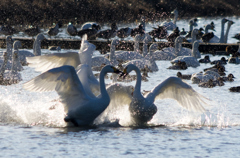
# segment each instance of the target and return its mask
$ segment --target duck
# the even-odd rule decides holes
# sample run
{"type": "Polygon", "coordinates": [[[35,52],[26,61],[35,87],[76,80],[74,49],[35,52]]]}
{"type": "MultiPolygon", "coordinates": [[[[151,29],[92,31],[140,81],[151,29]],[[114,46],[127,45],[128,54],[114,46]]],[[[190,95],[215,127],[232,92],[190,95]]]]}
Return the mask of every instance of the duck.
{"type": "Polygon", "coordinates": [[[110,52],[109,59],[106,58],[102,56],[98,56],[92,57],[92,62],[91,66],[94,67],[100,67],[102,64],[109,65],[117,66],[118,64],[118,62],[116,58],[115,53],[116,45],[120,44],[119,43],[119,40],[117,39],[113,39],[115,40],[112,40],[110,47],[110,52]]]}
{"type": "Polygon", "coordinates": [[[2,25],[0,28],[0,34],[4,34],[5,36],[10,35],[12,35],[18,33],[18,31],[11,26],[9,25],[2,25]]]}
{"type": "Polygon", "coordinates": [[[203,59],[199,59],[199,63],[210,63],[211,61],[209,55],[205,55],[203,59]]]}
{"type": "Polygon", "coordinates": [[[157,28],[153,28],[153,30],[147,33],[155,40],[155,38],[160,39],[166,39],[168,34],[167,29],[163,26],[158,26],[157,28]]]}
{"type": "Polygon", "coordinates": [[[67,26],[67,30],[66,30],[69,35],[72,36],[76,36],[78,32],[77,29],[73,24],[73,22],[69,22],[67,26]]]}
{"type": "Polygon", "coordinates": [[[182,35],[186,35],[187,33],[183,27],[179,34],[182,35]]]}
{"type": "Polygon", "coordinates": [[[108,106],[110,102],[110,98],[106,89],[104,78],[105,74],[110,73],[120,73],[120,71],[114,67],[110,65],[105,66],[102,70],[100,74],[100,86],[101,94],[97,96],[87,94],[81,82],[78,77],[74,67],[69,65],[65,65],[63,66],[51,69],[44,73],[25,83],[24,84],[24,88],[28,90],[35,91],[51,91],[55,90],[61,98],[66,114],[64,121],[69,125],[73,124],[75,126],[92,126],[95,120],[108,106]],[[51,86],[48,85],[51,84],[51,86]]]}
{"type": "Polygon", "coordinates": [[[180,70],[186,70],[188,67],[185,61],[180,61],[180,60],[177,62],[175,62],[171,65],[173,66],[171,66],[166,69],[180,70]]]}
{"type": "Polygon", "coordinates": [[[125,38],[129,37],[131,34],[132,29],[129,27],[124,27],[126,28],[122,28],[117,31],[117,37],[121,39],[123,42],[124,38],[125,38]]]}
{"type": "Polygon", "coordinates": [[[63,27],[62,26],[62,22],[60,20],[56,25],[49,28],[47,32],[47,34],[51,37],[52,36],[56,36],[59,32],[59,28],[63,27]]]}
{"type": "Polygon", "coordinates": [[[210,43],[210,40],[214,37],[214,33],[213,32],[209,32],[211,33],[203,34],[201,38],[203,42],[208,43],[210,43]]]}
{"type": "Polygon", "coordinates": [[[138,34],[142,35],[145,34],[145,29],[143,24],[139,24],[138,27],[131,29],[131,37],[134,37],[138,34]]]}
{"type": "Polygon", "coordinates": [[[18,52],[17,50],[16,50],[14,50],[13,55],[12,61],[12,65],[11,70],[10,70],[7,72],[5,72],[6,61],[8,60],[7,58],[7,54],[4,54],[4,58],[5,58],[3,65],[1,66],[0,75],[0,84],[3,85],[10,85],[20,83],[18,82],[22,81],[22,79],[21,74],[17,71],[21,68],[18,67],[21,67],[22,68],[20,63],[19,65],[18,52]]]}
{"type": "Polygon", "coordinates": [[[141,74],[139,69],[135,65],[131,64],[126,66],[123,72],[124,76],[128,75],[131,71],[135,71],[137,76],[137,80],[132,95],[119,95],[119,99],[122,101],[117,103],[123,105],[127,105],[131,116],[131,121],[133,126],[139,126],[146,125],[152,118],[156,113],[158,109],[154,102],[155,100],[160,99],[170,98],[176,100],[180,105],[188,110],[204,112],[205,110],[203,105],[204,101],[204,97],[198,93],[189,85],[184,82],[179,78],[175,77],[170,77],[165,80],[152,89],[149,93],[147,93],[143,96],[141,92],[141,74]]]}
{"type": "Polygon", "coordinates": [[[221,59],[219,60],[215,60],[209,63],[212,65],[214,65],[218,63],[222,65],[226,65],[228,61],[225,57],[221,57],[221,59]]]}
{"type": "Polygon", "coordinates": [[[224,84],[224,83],[221,78],[220,78],[216,80],[210,79],[206,82],[202,82],[198,84],[199,87],[208,88],[212,88],[216,86],[223,86],[224,84]]]}
{"type": "Polygon", "coordinates": [[[229,90],[231,92],[240,92],[240,86],[235,86],[237,87],[230,87],[229,90]]]}
{"type": "Polygon", "coordinates": [[[231,47],[230,45],[226,47],[226,52],[229,54],[231,54],[231,57],[228,58],[228,63],[240,64],[240,61],[238,57],[239,53],[239,52],[234,50],[232,46],[231,47]]]}
{"type": "Polygon", "coordinates": [[[221,79],[225,82],[230,81],[228,82],[233,82],[235,77],[231,72],[230,75],[229,73],[227,77],[221,76],[221,79]]]}
{"type": "Polygon", "coordinates": [[[172,11],[171,14],[174,14],[174,18],[173,21],[167,21],[163,22],[160,26],[164,26],[167,30],[173,30],[178,26],[176,24],[178,16],[178,10],[176,9],[172,11]]]}
{"type": "Polygon", "coordinates": [[[87,34],[88,40],[95,40],[96,39],[96,35],[99,31],[99,27],[101,26],[94,24],[93,25],[92,23],[91,28],[79,30],[77,33],[78,36],[82,38],[85,34],[87,34]]]}
{"type": "Polygon", "coordinates": [[[177,37],[180,36],[180,31],[178,27],[176,27],[173,31],[167,38],[168,42],[174,42],[177,37]]]}
{"type": "Polygon", "coordinates": [[[37,34],[41,33],[41,31],[39,27],[38,28],[38,24],[37,26],[33,27],[35,26],[31,26],[31,27],[24,30],[24,33],[27,35],[32,37],[37,35],[37,34]]]}
{"type": "Polygon", "coordinates": [[[190,74],[191,75],[187,74],[182,74],[181,72],[177,72],[177,77],[185,80],[190,80],[192,75],[190,74]]]}
{"type": "Polygon", "coordinates": [[[97,33],[96,36],[97,38],[101,38],[106,39],[109,41],[110,38],[114,38],[117,34],[118,27],[117,26],[115,22],[111,24],[111,29],[104,30],[97,33]]]}
{"type": "Polygon", "coordinates": [[[172,60],[171,62],[172,64],[177,63],[180,61],[183,62],[185,62],[187,67],[192,67],[196,68],[196,67],[200,66],[200,64],[198,60],[197,59],[198,55],[196,54],[199,53],[198,50],[199,42],[197,41],[196,40],[193,44],[192,51],[192,55],[190,56],[179,56],[172,60]]]}

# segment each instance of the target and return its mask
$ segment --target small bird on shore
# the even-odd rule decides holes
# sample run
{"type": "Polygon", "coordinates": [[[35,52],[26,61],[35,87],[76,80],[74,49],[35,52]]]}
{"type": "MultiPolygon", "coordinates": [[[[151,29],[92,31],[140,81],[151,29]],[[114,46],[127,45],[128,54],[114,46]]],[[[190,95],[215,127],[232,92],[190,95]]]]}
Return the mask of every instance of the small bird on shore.
{"type": "Polygon", "coordinates": [[[76,36],[78,31],[77,32],[77,28],[73,25],[73,22],[69,22],[68,26],[67,27],[67,33],[71,36],[76,36]]]}
{"type": "Polygon", "coordinates": [[[56,36],[59,32],[59,28],[63,27],[62,26],[62,22],[60,21],[54,26],[49,28],[48,32],[47,32],[49,36],[56,36]]]}
{"type": "Polygon", "coordinates": [[[32,37],[37,35],[37,34],[41,33],[40,28],[37,26],[35,27],[28,28],[24,30],[24,33],[27,34],[27,35],[32,37]]]}
{"type": "Polygon", "coordinates": [[[117,26],[115,22],[111,24],[111,29],[109,29],[101,31],[96,34],[96,37],[105,39],[109,40],[110,38],[114,38],[117,34],[118,27],[117,26]]]}

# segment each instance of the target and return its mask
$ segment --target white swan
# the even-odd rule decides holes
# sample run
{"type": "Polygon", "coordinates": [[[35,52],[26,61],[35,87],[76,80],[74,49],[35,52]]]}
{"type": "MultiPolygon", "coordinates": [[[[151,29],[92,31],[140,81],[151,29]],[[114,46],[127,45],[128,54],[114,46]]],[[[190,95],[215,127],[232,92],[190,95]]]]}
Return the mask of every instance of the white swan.
{"type": "Polygon", "coordinates": [[[113,39],[110,46],[110,50],[109,59],[106,58],[102,56],[98,56],[92,57],[92,61],[91,66],[94,67],[99,67],[103,64],[107,65],[111,65],[115,66],[118,65],[118,61],[116,59],[115,53],[116,45],[120,44],[119,43],[119,40],[118,39],[114,39],[114,41],[113,39]]]}
{"type": "MultiPolygon", "coordinates": [[[[92,44],[90,44],[87,40],[87,36],[84,36],[81,42],[81,46],[79,52],[72,52],[60,53],[56,53],[39,56],[32,57],[28,57],[26,58],[28,63],[30,67],[34,67],[36,71],[42,71],[40,72],[46,71],[53,68],[65,65],[70,65],[76,68],[79,64],[89,64],[89,58],[85,59],[83,54],[81,56],[83,57],[82,62],[80,61],[80,54],[86,51],[84,54],[89,54],[89,52],[91,56],[96,47],[92,44]],[[84,62],[88,62],[88,63],[84,63],[84,62]]],[[[37,47],[34,49],[40,49],[41,51],[41,47],[37,47]]]]}
{"type": "Polygon", "coordinates": [[[175,47],[168,47],[161,49],[163,50],[158,50],[153,53],[153,58],[156,60],[171,60],[175,59],[178,55],[180,55],[179,53],[182,49],[182,42],[183,38],[180,36],[176,38],[175,41],[175,47]]]}
{"type": "MultiPolygon", "coordinates": [[[[194,90],[193,90],[191,86],[182,81],[180,78],[174,77],[170,77],[161,83],[159,84],[154,88],[147,94],[143,96],[142,97],[141,90],[141,74],[139,69],[134,65],[130,64],[124,69],[124,73],[127,74],[131,72],[133,70],[135,71],[137,75],[137,79],[132,97],[128,97],[132,95],[120,95],[118,96],[121,101],[117,104],[124,105],[129,105],[129,109],[131,116],[133,124],[134,125],[140,125],[145,124],[152,119],[153,115],[157,112],[157,108],[154,102],[156,99],[160,99],[171,98],[176,100],[183,107],[189,110],[205,112],[203,105],[205,102],[202,100],[207,98],[202,96],[194,90]]],[[[111,94],[110,97],[111,99],[111,94]]]]}
{"type": "Polygon", "coordinates": [[[208,82],[211,78],[211,80],[215,80],[221,76],[217,73],[217,72],[209,70],[204,73],[200,72],[201,73],[196,73],[192,74],[191,79],[192,83],[198,83],[196,84],[203,82],[208,82]]]}
{"type": "MultiPolygon", "coordinates": [[[[6,38],[6,53],[7,51],[10,58],[12,57],[12,49],[13,41],[12,36],[8,35],[6,38]]],[[[0,60],[2,57],[1,56],[3,56],[4,52],[5,51],[1,51],[0,53],[0,60]]]]}
{"type": "Polygon", "coordinates": [[[198,55],[197,54],[199,53],[198,49],[199,43],[200,42],[196,41],[193,43],[192,54],[191,56],[179,56],[172,60],[171,63],[174,64],[178,63],[179,61],[183,62],[184,61],[186,63],[187,67],[196,67],[200,66],[200,64],[198,60],[197,59],[198,55]]]}
{"type": "Polygon", "coordinates": [[[63,119],[68,123],[70,122],[77,126],[85,126],[92,125],[94,120],[106,109],[110,102],[110,98],[106,89],[104,79],[105,74],[110,72],[115,73],[119,73],[120,71],[114,67],[109,65],[105,66],[102,70],[100,74],[100,86],[101,94],[96,97],[93,95],[88,95],[84,89],[82,84],[77,75],[74,67],[65,65],[65,66],[60,67],[52,69],[38,76],[24,84],[24,88],[33,91],[51,91],[55,90],[61,98],[67,116],[63,119]]]}
{"type": "Polygon", "coordinates": [[[220,38],[215,35],[214,36],[209,42],[214,43],[224,43],[224,26],[225,24],[228,20],[224,18],[221,20],[221,33],[220,38]]]}
{"type": "MultiPolygon", "coordinates": [[[[132,64],[136,66],[141,70],[144,71],[142,70],[153,72],[153,71],[155,72],[159,70],[157,65],[153,56],[154,50],[158,49],[157,48],[157,44],[155,43],[153,43],[149,48],[149,52],[144,58],[140,59],[130,60],[130,61],[123,64],[122,63],[123,67],[125,67],[130,64],[132,64]]],[[[147,52],[146,49],[145,51],[147,52]]]]}
{"type": "Polygon", "coordinates": [[[33,54],[36,56],[40,56],[41,54],[41,41],[45,39],[45,36],[41,33],[39,33],[36,37],[36,38],[33,44],[33,54]]]}
{"type": "Polygon", "coordinates": [[[81,30],[88,29],[92,29],[93,24],[94,25],[97,26],[97,30],[100,30],[101,29],[100,25],[95,22],[88,22],[84,23],[81,27],[81,30]]]}
{"type": "MultiPolygon", "coordinates": [[[[142,36],[138,34],[138,35],[135,36],[134,47],[134,51],[126,51],[122,50],[118,51],[115,51],[115,54],[116,60],[122,61],[124,62],[129,60],[140,59],[144,58],[142,54],[140,54],[139,46],[139,42],[141,41],[142,36]]],[[[149,41],[149,39],[145,39],[147,40],[143,40],[143,45],[146,45],[149,41]]]]}
{"type": "Polygon", "coordinates": [[[227,43],[229,31],[232,24],[233,26],[234,22],[230,20],[229,20],[227,24],[227,28],[224,36],[224,43],[227,43]]]}
{"type": "Polygon", "coordinates": [[[170,13],[174,14],[174,18],[173,21],[167,21],[163,22],[160,26],[164,26],[167,30],[173,30],[178,26],[176,24],[178,16],[178,12],[176,8],[175,10],[170,13]]]}
{"type": "Polygon", "coordinates": [[[1,75],[0,80],[1,84],[6,85],[16,84],[17,83],[21,81],[22,79],[21,75],[18,71],[18,69],[22,68],[21,65],[18,60],[19,60],[18,57],[18,51],[16,50],[14,50],[13,55],[12,61],[12,65],[11,70],[10,70],[7,72],[5,72],[6,61],[7,59],[7,54],[3,54],[5,55],[5,59],[4,63],[1,68],[0,73],[0,77],[1,75]]]}

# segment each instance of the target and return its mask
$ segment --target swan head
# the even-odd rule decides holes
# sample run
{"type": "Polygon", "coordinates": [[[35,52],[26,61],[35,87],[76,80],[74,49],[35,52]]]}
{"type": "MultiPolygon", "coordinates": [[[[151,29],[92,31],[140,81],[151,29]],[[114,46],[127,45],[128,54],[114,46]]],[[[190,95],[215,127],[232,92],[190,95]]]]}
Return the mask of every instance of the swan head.
{"type": "Polygon", "coordinates": [[[121,71],[115,67],[111,65],[107,65],[103,67],[102,71],[110,72],[120,74],[118,73],[122,73],[122,71],[121,71]]]}
{"type": "Polygon", "coordinates": [[[229,26],[233,25],[235,23],[233,21],[229,20],[228,23],[229,26]]]}
{"type": "Polygon", "coordinates": [[[18,40],[14,42],[13,46],[14,50],[16,50],[22,47],[21,42],[18,40]]]}
{"type": "Polygon", "coordinates": [[[125,78],[132,70],[136,70],[140,71],[137,66],[136,66],[133,64],[128,64],[124,69],[121,75],[119,76],[125,78]]]}
{"type": "Polygon", "coordinates": [[[145,34],[144,37],[143,41],[144,43],[148,43],[152,41],[152,39],[150,35],[149,34],[145,34]]]}
{"type": "Polygon", "coordinates": [[[228,19],[224,18],[223,18],[221,22],[223,23],[221,24],[225,24],[228,20],[229,21],[228,19]]]}
{"type": "Polygon", "coordinates": [[[6,38],[6,42],[9,43],[11,43],[12,45],[13,41],[12,36],[7,36],[6,38]]]}
{"type": "Polygon", "coordinates": [[[205,34],[207,29],[208,31],[209,29],[215,31],[216,31],[215,28],[215,26],[211,24],[207,24],[206,26],[205,24],[205,34]]]}
{"type": "Polygon", "coordinates": [[[40,33],[36,36],[36,40],[37,40],[41,41],[45,39],[45,36],[41,33],[40,33]]]}
{"type": "Polygon", "coordinates": [[[174,9],[171,13],[171,14],[178,15],[178,13],[177,9],[174,9]]]}
{"type": "Polygon", "coordinates": [[[113,41],[112,39],[112,45],[116,45],[120,44],[120,41],[118,39],[114,39],[113,41]]]}
{"type": "Polygon", "coordinates": [[[154,52],[154,51],[158,50],[158,44],[156,43],[154,43],[150,45],[149,50],[150,52],[154,52]]]}

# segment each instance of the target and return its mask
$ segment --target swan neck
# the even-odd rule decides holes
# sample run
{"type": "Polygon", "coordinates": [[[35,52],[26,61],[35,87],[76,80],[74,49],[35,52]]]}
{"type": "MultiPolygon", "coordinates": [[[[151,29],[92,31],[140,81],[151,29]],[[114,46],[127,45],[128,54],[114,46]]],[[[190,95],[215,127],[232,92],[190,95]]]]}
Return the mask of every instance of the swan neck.
{"type": "Polygon", "coordinates": [[[41,54],[41,40],[37,39],[34,41],[33,48],[33,54],[36,56],[40,56],[41,54]]]}
{"type": "Polygon", "coordinates": [[[228,36],[231,25],[229,24],[228,24],[225,35],[224,36],[224,43],[227,43],[228,36]]]}
{"type": "Polygon", "coordinates": [[[178,16],[177,12],[176,14],[175,12],[174,17],[173,23],[176,24],[178,16]]]}
{"type": "Polygon", "coordinates": [[[222,43],[224,42],[224,23],[222,21],[221,26],[221,34],[219,42],[222,43]]]}
{"type": "Polygon", "coordinates": [[[207,35],[208,31],[208,27],[205,27],[205,32],[207,35]]]}
{"type": "Polygon", "coordinates": [[[143,51],[142,54],[144,58],[147,54],[148,52],[148,49],[147,42],[143,42],[143,51]]]}
{"type": "Polygon", "coordinates": [[[195,40],[196,42],[196,34],[192,32],[192,42],[193,44],[195,40]]]}
{"type": "Polygon", "coordinates": [[[134,42],[134,50],[135,52],[139,52],[139,43],[136,39],[134,42]]]}
{"type": "Polygon", "coordinates": [[[111,44],[110,51],[110,57],[109,58],[111,63],[115,63],[116,62],[116,58],[115,54],[116,46],[113,44],[111,44]]]}
{"type": "Polygon", "coordinates": [[[99,79],[100,87],[101,97],[104,97],[102,96],[107,97],[108,97],[110,101],[110,99],[106,89],[105,82],[104,78],[107,72],[104,68],[103,68],[101,72],[100,73],[99,79]]]}
{"type": "Polygon", "coordinates": [[[189,26],[189,30],[192,31],[193,29],[193,25],[191,23],[189,26]]]}
{"type": "Polygon", "coordinates": [[[139,69],[138,68],[134,68],[135,73],[136,71],[137,81],[136,82],[134,91],[133,95],[141,95],[141,73],[139,69]]]}
{"type": "MultiPolygon", "coordinates": [[[[11,72],[13,73],[17,73],[18,59],[18,53],[16,56],[15,53],[12,59],[12,63],[11,72]]],[[[15,51],[14,50],[14,52],[15,52],[15,51]]]]}
{"type": "Polygon", "coordinates": [[[4,58],[4,61],[0,69],[0,76],[3,76],[4,73],[6,68],[7,62],[8,61],[7,58],[4,58]]]}

